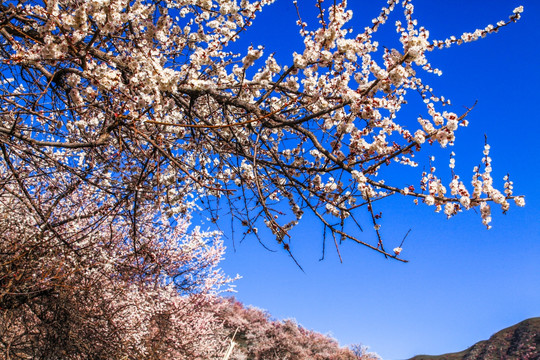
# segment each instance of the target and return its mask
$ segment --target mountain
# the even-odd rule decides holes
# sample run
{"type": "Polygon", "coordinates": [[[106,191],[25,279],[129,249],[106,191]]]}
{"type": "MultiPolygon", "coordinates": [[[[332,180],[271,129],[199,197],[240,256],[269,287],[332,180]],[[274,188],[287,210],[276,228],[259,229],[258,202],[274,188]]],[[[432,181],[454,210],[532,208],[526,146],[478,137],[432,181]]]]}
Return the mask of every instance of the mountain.
{"type": "Polygon", "coordinates": [[[425,355],[418,355],[408,360],[540,360],[540,317],[528,319],[498,332],[489,338],[489,340],[480,341],[464,351],[435,356],[425,355]]]}

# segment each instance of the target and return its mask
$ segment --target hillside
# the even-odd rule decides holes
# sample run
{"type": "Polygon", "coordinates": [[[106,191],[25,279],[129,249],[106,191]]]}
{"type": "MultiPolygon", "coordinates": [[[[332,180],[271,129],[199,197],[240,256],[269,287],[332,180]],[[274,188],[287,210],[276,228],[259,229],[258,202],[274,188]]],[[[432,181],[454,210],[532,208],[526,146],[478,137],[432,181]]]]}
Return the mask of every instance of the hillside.
{"type": "Polygon", "coordinates": [[[502,330],[491,336],[488,340],[480,341],[464,351],[435,356],[427,355],[417,355],[409,360],[502,360],[540,360],[540,317],[525,320],[517,324],[502,330]]]}

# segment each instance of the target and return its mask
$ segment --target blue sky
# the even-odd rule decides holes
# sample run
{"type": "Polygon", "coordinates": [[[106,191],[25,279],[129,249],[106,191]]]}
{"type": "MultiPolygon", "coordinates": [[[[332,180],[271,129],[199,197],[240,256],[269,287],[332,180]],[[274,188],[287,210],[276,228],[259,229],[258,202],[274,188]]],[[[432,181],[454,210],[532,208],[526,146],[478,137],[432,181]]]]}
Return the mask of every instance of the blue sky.
{"type": "MultiPolygon", "coordinates": [[[[293,251],[306,273],[301,272],[284,251],[268,252],[253,238],[238,244],[234,253],[231,239],[227,239],[228,251],[222,265],[226,273],[244,276],[237,283],[237,299],[267,310],[276,318],[294,318],[307,328],[333,335],[342,344],[363,343],[387,360],[408,358],[416,354],[438,354],[462,350],[504,328],[527,318],[540,315],[540,206],[538,144],[538,85],[540,81],[540,51],[538,45],[540,17],[540,3],[535,0],[467,0],[443,1],[415,0],[415,15],[419,23],[430,30],[432,39],[442,39],[507,19],[517,5],[523,5],[525,9],[522,20],[481,41],[431,53],[429,60],[443,71],[443,77],[424,77],[437,92],[452,100],[454,111],[458,112],[478,100],[478,105],[469,116],[470,126],[459,130],[455,147],[457,172],[470,179],[472,167],[480,163],[485,133],[492,148],[494,175],[502,188],[502,177],[509,171],[516,194],[526,195],[526,208],[512,207],[506,216],[494,207],[492,229],[486,230],[476,212],[463,213],[449,220],[429,207],[413,205],[411,199],[394,197],[377,205],[376,210],[383,211],[382,235],[390,248],[399,243],[408,229],[412,229],[404,244],[403,257],[409,260],[408,264],[388,260],[373,251],[351,243],[344,244],[341,249],[343,263],[339,262],[334,249],[328,245],[325,260],[319,262],[322,252],[322,226],[308,216],[293,233],[293,251]]],[[[295,26],[296,14],[291,0],[278,0],[259,16],[240,44],[264,45],[267,53],[274,52],[282,65],[290,63],[292,51],[303,52],[302,41],[295,26]]],[[[348,6],[355,12],[351,25],[360,31],[387,1],[350,1],[348,6]]],[[[397,11],[377,38],[381,45],[397,46],[393,23],[397,18],[397,11]]],[[[303,20],[315,26],[315,0],[299,0],[303,20]]],[[[402,117],[415,116],[426,111],[414,103],[401,112],[402,117]]],[[[367,231],[360,235],[373,243],[376,234],[367,231]]],[[[436,166],[447,169],[447,157],[440,157],[436,166]]],[[[278,250],[269,236],[266,243],[278,250]]]]}

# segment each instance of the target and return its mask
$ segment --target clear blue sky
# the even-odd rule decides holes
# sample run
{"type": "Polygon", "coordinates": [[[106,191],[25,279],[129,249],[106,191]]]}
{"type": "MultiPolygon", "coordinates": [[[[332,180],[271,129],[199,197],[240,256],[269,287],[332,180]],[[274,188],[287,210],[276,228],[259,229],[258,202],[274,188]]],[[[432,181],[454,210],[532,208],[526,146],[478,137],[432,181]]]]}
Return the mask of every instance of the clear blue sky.
{"type": "MultiPolygon", "coordinates": [[[[308,218],[293,233],[293,251],[306,271],[302,273],[283,251],[268,252],[254,239],[247,239],[233,250],[231,240],[227,240],[227,258],[222,264],[226,272],[244,276],[237,283],[237,299],[267,310],[276,318],[294,318],[306,328],[333,335],[343,345],[362,342],[387,360],[408,358],[416,354],[438,354],[462,350],[501,329],[530,317],[540,316],[540,208],[538,139],[540,66],[539,38],[540,4],[537,0],[467,0],[445,1],[415,0],[414,4],[418,21],[431,31],[431,38],[443,38],[474,30],[507,18],[517,5],[524,5],[525,11],[521,21],[477,42],[432,53],[430,57],[432,63],[443,70],[442,78],[425,77],[437,92],[452,100],[456,113],[478,100],[478,105],[468,117],[471,126],[459,129],[456,145],[456,170],[469,180],[473,166],[480,162],[485,132],[492,147],[494,175],[502,188],[502,178],[508,171],[514,182],[515,192],[526,196],[526,208],[512,207],[506,216],[494,207],[492,229],[486,230],[476,212],[463,213],[449,220],[425,206],[413,206],[411,199],[394,198],[376,205],[383,212],[382,233],[390,249],[411,228],[402,255],[411,262],[404,264],[386,259],[378,254],[351,243],[342,246],[343,264],[339,263],[335,252],[329,245],[325,261],[319,262],[322,249],[322,226],[308,218]]],[[[303,46],[295,25],[296,15],[291,0],[278,0],[258,17],[240,44],[265,45],[266,53],[275,52],[282,65],[290,63],[292,51],[303,52],[303,46]]],[[[353,25],[360,31],[387,1],[350,1],[349,7],[354,11],[353,25]]],[[[394,29],[395,14],[377,38],[382,45],[395,46],[396,36],[394,29]]],[[[299,0],[305,21],[315,24],[315,0],[299,0]]],[[[426,112],[413,103],[400,116],[415,116],[426,112]]],[[[362,236],[373,243],[375,234],[367,230],[362,236]]],[[[438,160],[438,167],[447,168],[446,156],[438,160]]],[[[276,249],[272,239],[268,236],[266,244],[276,249]]]]}

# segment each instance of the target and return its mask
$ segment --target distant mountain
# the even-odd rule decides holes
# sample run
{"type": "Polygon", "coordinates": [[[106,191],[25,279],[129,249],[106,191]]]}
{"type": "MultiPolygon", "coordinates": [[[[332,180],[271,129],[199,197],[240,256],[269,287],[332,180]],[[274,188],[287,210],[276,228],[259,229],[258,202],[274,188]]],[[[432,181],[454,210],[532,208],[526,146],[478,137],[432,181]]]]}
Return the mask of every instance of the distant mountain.
{"type": "Polygon", "coordinates": [[[540,360],[540,317],[525,320],[515,325],[502,330],[490,337],[489,340],[480,341],[464,351],[435,356],[425,355],[417,355],[409,360],[540,360]]]}

